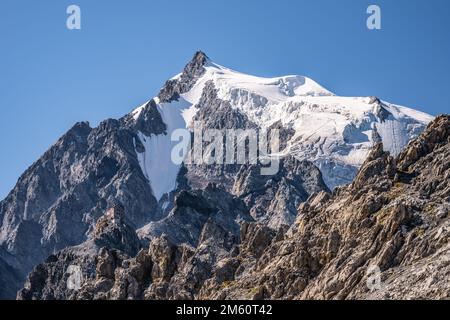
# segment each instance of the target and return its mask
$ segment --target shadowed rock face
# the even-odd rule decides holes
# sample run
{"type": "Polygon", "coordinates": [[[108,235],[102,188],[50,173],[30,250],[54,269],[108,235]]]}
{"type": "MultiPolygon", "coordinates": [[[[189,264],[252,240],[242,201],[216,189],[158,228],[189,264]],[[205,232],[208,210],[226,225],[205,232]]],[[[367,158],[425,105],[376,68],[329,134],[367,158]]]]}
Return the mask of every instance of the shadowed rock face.
{"type": "Polygon", "coordinates": [[[10,260],[14,258],[6,252],[0,248],[0,286],[2,289],[0,292],[0,300],[9,299],[13,299],[16,293],[20,288],[20,281],[21,281],[20,277],[17,273],[6,261],[9,257],[10,260]]]}
{"type": "Polygon", "coordinates": [[[204,65],[208,62],[208,58],[205,53],[199,51],[195,53],[193,58],[185,67],[182,73],[178,79],[174,79],[167,81],[163,88],[161,90],[158,96],[161,102],[169,102],[178,99],[180,94],[184,93],[190,90],[194,85],[198,78],[202,76],[205,72],[204,65]]]}
{"type": "Polygon", "coordinates": [[[80,244],[88,238],[96,221],[107,208],[107,203],[112,199],[118,199],[124,206],[127,212],[127,217],[134,228],[139,227],[158,217],[159,213],[156,202],[148,183],[141,170],[136,156],[135,145],[137,138],[135,129],[118,120],[108,120],[103,122],[96,128],[90,128],[87,123],[78,123],[21,176],[16,186],[1,204],[0,239],[0,246],[14,256],[11,267],[15,269],[20,278],[24,279],[33,266],[46,259],[49,255],[66,247],[80,244]]]}
{"type": "MultiPolygon", "coordinates": [[[[450,154],[450,116],[439,116],[418,139],[410,143],[396,160],[384,152],[381,145],[376,145],[352,184],[335,190],[331,195],[323,191],[317,192],[299,206],[296,221],[291,227],[281,227],[277,230],[249,219],[241,219],[239,235],[234,226],[236,213],[246,217],[245,207],[238,199],[211,185],[203,191],[183,192],[178,195],[172,215],[203,216],[197,243],[179,245],[168,235],[155,236],[133,259],[126,254],[106,247],[100,250],[88,264],[83,264],[86,255],[74,248],[65,250],[66,254],[39,266],[30,275],[25,288],[19,298],[49,298],[41,292],[64,292],[64,298],[77,299],[376,299],[441,299],[450,297],[450,194],[448,158],[450,154]],[[79,262],[87,270],[95,270],[78,292],[66,292],[50,270],[67,258],[67,252],[77,252],[79,262]],[[230,213],[228,222],[217,218],[221,210],[230,213]],[[420,142],[433,141],[426,147],[420,142]],[[408,153],[410,161],[404,165],[408,153]],[[379,282],[373,280],[379,275],[379,282]]],[[[237,184],[239,189],[245,193],[247,183],[245,179],[237,184]]],[[[297,168],[293,163],[284,167],[297,168]]]]}
{"type": "Polygon", "coordinates": [[[159,221],[153,222],[138,231],[140,238],[149,241],[154,238],[164,235],[172,242],[176,244],[186,243],[192,246],[196,246],[202,236],[202,232],[206,223],[213,223],[218,225],[225,230],[230,233],[229,238],[234,238],[234,242],[238,241],[239,231],[239,221],[253,221],[243,201],[229,193],[222,188],[212,183],[202,190],[182,191],[175,196],[174,207],[166,218],[159,221]]]}
{"type": "Polygon", "coordinates": [[[82,272],[82,280],[91,282],[98,278],[104,280],[98,287],[112,289],[107,280],[113,278],[115,269],[127,263],[127,258],[136,256],[141,248],[141,244],[134,229],[128,224],[124,206],[115,204],[97,222],[89,239],[78,246],[67,248],[47,258],[45,262],[36,266],[29,275],[23,289],[17,294],[17,298],[23,300],[29,300],[42,299],[46,300],[61,299],[86,299],[93,298],[69,287],[68,282],[71,275],[70,266],[78,266],[82,272]]]}
{"type": "Polygon", "coordinates": [[[272,228],[277,229],[284,225],[289,226],[294,222],[297,215],[297,209],[300,204],[305,201],[313,194],[320,191],[330,192],[329,191],[322,179],[320,170],[311,163],[307,161],[299,161],[292,157],[288,157],[280,161],[280,170],[274,175],[265,176],[260,174],[261,170],[261,166],[257,165],[250,165],[242,166],[237,174],[233,188],[233,193],[245,201],[246,205],[250,208],[250,213],[254,219],[272,228]]]}

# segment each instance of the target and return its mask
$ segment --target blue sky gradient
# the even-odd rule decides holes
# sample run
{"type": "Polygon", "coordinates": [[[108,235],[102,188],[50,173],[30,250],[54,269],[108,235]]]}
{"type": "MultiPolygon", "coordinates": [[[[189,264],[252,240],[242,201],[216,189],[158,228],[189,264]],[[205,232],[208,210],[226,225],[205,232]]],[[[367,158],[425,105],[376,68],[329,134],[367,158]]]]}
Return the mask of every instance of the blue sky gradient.
{"type": "Polygon", "coordinates": [[[347,96],[378,96],[390,102],[411,107],[435,115],[449,112],[450,90],[450,21],[450,1],[446,0],[327,0],[290,1],[236,0],[219,1],[203,0],[147,0],[94,0],[43,0],[39,1],[1,0],[0,5],[0,149],[0,199],[6,196],[24,170],[77,121],[89,121],[93,127],[106,118],[118,118],[155,95],[166,80],[179,72],[197,49],[202,50],[218,63],[243,72],[263,76],[298,74],[310,77],[337,94],[347,96]],[[82,14],[82,30],[72,32],[66,28],[66,8],[71,4],[80,5],[82,14]],[[382,31],[369,31],[366,26],[366,9],[371,4],[380,5],[382,12],[382,31]]]}

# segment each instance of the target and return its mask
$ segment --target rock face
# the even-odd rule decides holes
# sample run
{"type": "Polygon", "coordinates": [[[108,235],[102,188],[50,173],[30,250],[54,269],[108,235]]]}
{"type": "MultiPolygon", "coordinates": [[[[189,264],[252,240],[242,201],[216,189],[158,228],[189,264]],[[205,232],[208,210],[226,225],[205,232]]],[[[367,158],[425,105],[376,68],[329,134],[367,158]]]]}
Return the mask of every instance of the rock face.
{"type": "Polygon", "coordinates": [[[46,259],[49,255],[66,247],[79,244],[86,240],[92,231],[95,223],[106,209],[108,201],[118,199],[125,207],[130,222],[134,228],[142,226],[150,221],[159,217],[156,199],[152,196],[152,191],[140,168],[135,151],[135,142],[138,141],[135,129],[118,120],[106,120],[93,130],[87,123],[78,123],[21,176],[15,188],[0,204],[2,221],[0,223],[0,246],[15,257],[12,266],[22,278],[38,263],[46,259]]]}
{"type": "Polygon", "coordinates": [[[0,248],[0,288],[3,288],[0,291],[0,300],[9,299],[13,299],[16,293],[20,288],[21,279],[16,270],[11,267],[9,263],[6,262],[8,258],[11,260],[14,258],[6,252],[0,248]]]}
{"type": "Polygon", "coordinates": [[[167,81],[159,93],[158,97],[161,102],[170,102],[174,100],[178,100],[181,94],[188,92],[195,84],[199,77],[201,77],[205,72],[204,66],[208,62],[208,58],[205,53],[199,51],[195,53],[193,58],[185,67],[183,71],[178,79],[174,79],[167,81]]]}
{"type": "Polygon", "coordinates": [[[120,203],[116,203],[107,211],[105,215],[98,220],[93,233],[93,238],[97,247],[106,247],[124,252],[132,256],[136,255],[141,246],[140,241],[135,232],[135,230],[126,223],[125,209],[120,203]]]}
{"type": "MultiPolygon", "coordinates": [[[[172,214],[181,216],[205,215],[197,231],[197,241],[179,244],[180,240],[165,234],[153,236],[134,258],[119,250],[104,247],[86,264],[84,259],[76,258],[89,275],[80,290],[75,293],[65,290],[54,270],[60,270],[56,265],[75,260],[67,253],[76,249],[68,249],[35,268],[28,278],[26,288],[19,293],[19,298],[49,298],[48,292],[65,292],[63,298],[72,299],[445,299],[450,297],[450,167],[448,161],[450,154],[450,116],[441,116],[436,118],[419,138],[413,141],[395,158],[384,152],[381,144],[376,144],[351,185],[336,189],[332,194],[319,190],[298,206],[298,214],[294,224],[276,229],[249,217],[243,200],[231,196],[218,198],[224,191],[212,185],[202,191],[183,192],[177,196],[172,214]],[[239,234],[234,224],[237,216],[241,216],[239,234]],[[231,223],[222,220],[226,218],[225,211],[231,215],[231,223]]],[[[239,190],[244,191],[248,182],[244,179],[238,181],[239,190]]],[[[127,235],[126,227],[121,231],[127,235]]]]}
{"type": "Polygon", "coordinates": [[[250,213],[254,219],[272,228],[277,229],[284,225],[289,226],[293,223],[297,215],[297,209],[300,204],[308,199],[309,196],[320,191],[329,191],[323,180],[319,169],[311,163],[307,161],[298,161],[293,157],[289,157],[281,161],[279,171],[274,175],[267,176],[259,174],[261,169],[259,165],[252,165],[242,166],[237,174],[233,188],[233,193],[242,198],[250,209],[250,213]]]}
{"type": "Polygon", "coordinates": [[[164,234],[174,243],[180,244],[185,243],[196,246],[199,240],[202,236],[202,231],[206,223],[217,225],[226,232],[230,238],[235,238],[234,242],[238,239],[239,233],[239,221],[253,221],[252,217],[248,214],[248,209],[243,201],[227,192],[223,189],[214,184],[209,184],[204,190],[182,191],[175,196],[174,207],[167,217],[159,221],[151,223],[137,231],[141,238],[149,241],[153,238],[158,237],[164,234]]]}
{"type": "Polygon", "coordinates": [[[29,275],[23,289],[17,294],[17,298],[22,300],[41,299],[47,300],[60,299],[101,299],[103,291],[112,289],[116,269],[129,264],[129,257],[139,256],[141,244],[133,228],[127,223],[125,214],[124,207],[116,201],[115,203],[98,221],[90,238],[79,246],[69,247],[47,258],[45,262],[36,266],[29,275]],[[82,288],[69,286],[69,279],[73,274],[73,267],[80,268],[80,283],[86,285],[82,288]],[[97,295],[93,294],[94,289],[97,295]]]}
{"type": "Polygon", "coordinates": [[[430,124],[424,133],[406,147],[396,159],[382,151],[381,145],[376,145],[351,185],[336,189],[331,196],[319,192],[300,206],[296,222],[281,240],[274,235],[267,234],[261,242],[263,255],[255,254],[244,238],[238,257],[240,264],[232,280],[225,285],[217,284],[203,287],[198,298],[255,299],[448,299],[450,295],[450,183],[450,168],[448,160],[450,153],[450,116],[440,116],[430,124]]]}

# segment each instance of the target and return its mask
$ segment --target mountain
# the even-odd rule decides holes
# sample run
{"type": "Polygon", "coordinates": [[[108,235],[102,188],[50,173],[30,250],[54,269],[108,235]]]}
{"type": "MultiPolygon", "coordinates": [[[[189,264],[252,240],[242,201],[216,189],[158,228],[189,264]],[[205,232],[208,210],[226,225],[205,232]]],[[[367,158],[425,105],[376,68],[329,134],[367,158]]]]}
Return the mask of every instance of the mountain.
{"type": "Polygon", "coordinates": [[[270,231],[284,230],[296,220],[298,206],[317,192],[328,192],[345,183],[350,183],[374,146],[380,141],[394,156],[412,139],[417,137],[432,117],[414,110],[390,104],[374,97],[356,98],[338,97],[312,80],[301,76],[270,78],[255,77],[230,70],[213,62],[203,52],[197,52],[181,73],[165,83],[158,95],[118,120],[108,118],[93,129],[87,122],[77,123],[20,177],[15,187],[0,204],[0,267],[10,273],[11,285],[0,287],[1,295],[11,296],[12,289],[22,287],[28,273],[40,263],[47,260],[56,261],[58,256],[73,253],[74,247],[87,256],[84,264],[95,258],[103,247],[119,251],[131,257],[133,253],[117,248],[114,234],[119,230],[128,230],[127,238],[139,238],[141,249],[162,236],[170,244],[195,248],[203,241],[219,241],[206,235],[219,233],[226,241],[210,254],[214,261],[241,240],[241,223],[260,223],[270,231]],[[194,131],[196,122],[208,129],[279,130],[282,149],[277,155],[279,169],[274,175],[264,176],[259,173],[264,166],[249,160],[242,164],[177,164],[172,161],[172,152],[177,143],[171,136],[175,129],[186,128],[194,131]],[[95,237],[98,224],[116,203],[123,207],[124,219],[101,246],[95,237]]]}
{"type": "MultiPolygon", "coordinates": [[[[332,194],[322,191],[316,193],[299,206],[297,219],[289,229],[274,230],[259,222],[245,221],[240,222],[240,239],[237,243],[222,226],[210,220],[206,221],[197,245],[175,244],[165,234],[154,239],[133,258],[112,246],[100,250],[97,257],[87,257],[85,250],[67,249],[35,268],[17,297],[21,299],[290,299],[448,299],[450,295],[450,168],[448,160],[450,153],[450,115],[436,118],[418,138],[414,140],[395,158],[383,150],[381,142],[375,145],[351,184],[336,188],[332,194]],[[65,283],[67,277],[62,273],[70,264],[83,265],[88,279],[79,291],[67,290],[65,283]]],[[[175,209],[192,210],[211,216],[216,199],[206,200],[208,192],[217,192],[213,187],[203,192],[184,194],[176,202],[175,209]]],[[[230,199],[224,199],[224,205],[233,203],[230,199]]],[[[244,206],[237,206],[236,211],[244,210],[244,206]]]]}

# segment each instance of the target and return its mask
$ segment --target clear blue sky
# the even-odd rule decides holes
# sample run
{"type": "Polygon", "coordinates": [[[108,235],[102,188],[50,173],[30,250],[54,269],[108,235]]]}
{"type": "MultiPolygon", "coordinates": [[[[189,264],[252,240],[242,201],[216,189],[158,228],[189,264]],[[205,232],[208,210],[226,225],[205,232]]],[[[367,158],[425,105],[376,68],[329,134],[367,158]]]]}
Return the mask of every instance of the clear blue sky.
{"type": "Polygon", "coordinates": [[[88,120],[93,126],[106,117],[118,118],[156,94],[165,80],[179,72],[196,50],[202,49],[216,62],[240,71],[263,76],[298,74],[309,76],[339,95],[362,96],[376,95],[391,102],[416,108],[434,115],[450,111],[450,1],[446,0],[328,0],[269,0],[170,0],[125,0],[32,0],[0,0],[0,198],[6,196],[24,170],[77,121],[88,120]],[[71,4],[80,5],[82,13],[82,31],[66,30],[66,7],[71,4]],[[366,26],[368,4],[378,4],[382,10],[382,31],[369,31],[366,26]]]}

